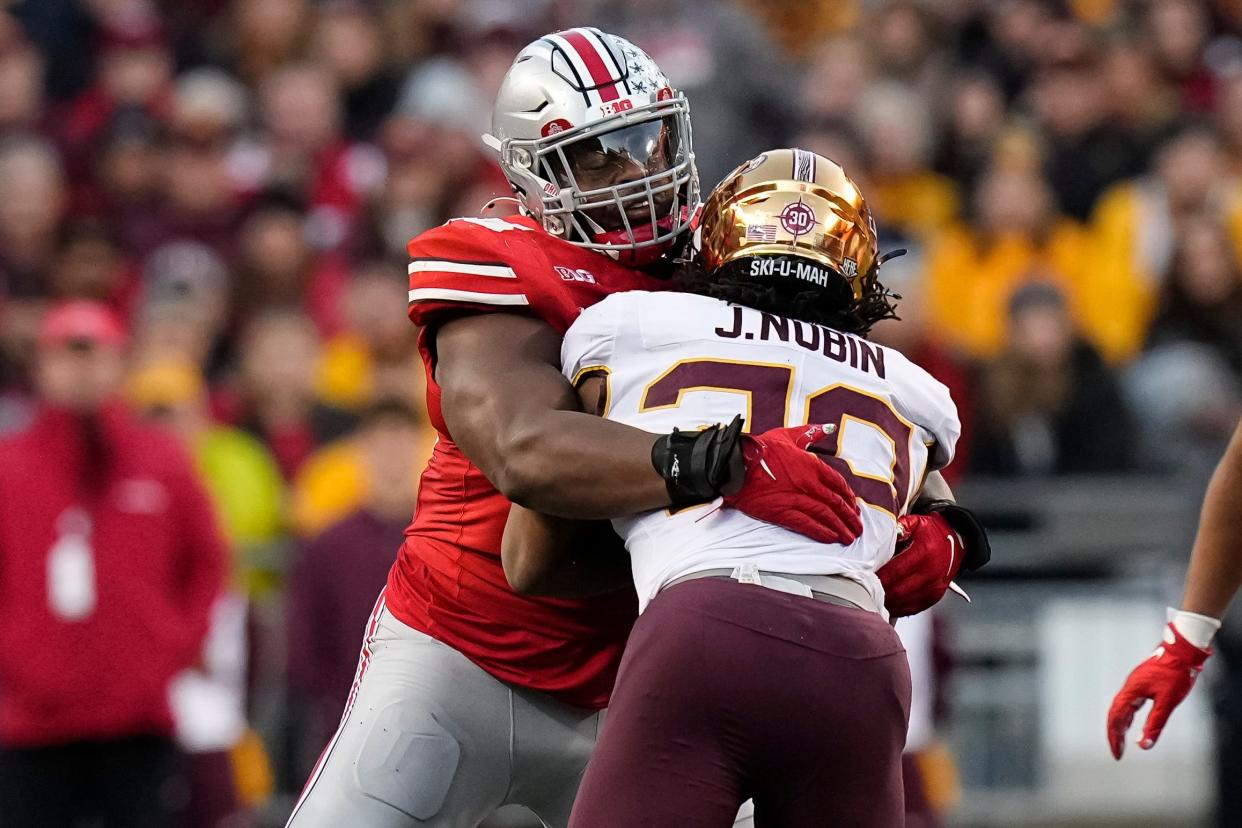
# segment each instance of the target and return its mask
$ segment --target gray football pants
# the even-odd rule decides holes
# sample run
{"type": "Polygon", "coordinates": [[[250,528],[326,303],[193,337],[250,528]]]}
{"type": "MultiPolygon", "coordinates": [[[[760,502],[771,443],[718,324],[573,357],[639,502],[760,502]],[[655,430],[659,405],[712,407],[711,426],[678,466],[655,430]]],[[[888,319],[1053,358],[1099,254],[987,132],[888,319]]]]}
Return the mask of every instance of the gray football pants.
{"type": "Polygon", "coordinates": [[[288,828],[410,828],[473,828],[501,805],[519,804],[536,813],[548,828],[562,828],[567,824],[576,791],[597,738],[603,714],[567,706],[544,694],[511,686],[493,677],[451,647],[398,621],[384,606],[382,596],[369,623],[356,676],[340,726],[317,763],[290,818],[288,828]]]}

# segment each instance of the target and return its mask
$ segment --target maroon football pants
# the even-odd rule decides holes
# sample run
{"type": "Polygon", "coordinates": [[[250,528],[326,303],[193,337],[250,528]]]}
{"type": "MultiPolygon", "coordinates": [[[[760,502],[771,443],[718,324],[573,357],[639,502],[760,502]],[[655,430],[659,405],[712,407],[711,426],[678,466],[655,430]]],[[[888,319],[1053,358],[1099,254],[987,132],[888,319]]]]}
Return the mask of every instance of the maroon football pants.
{"type": "Polygon", "coordinates": [[[742,801],[754,797],[756,828],[892,828],[903,825],[902,754],[909,710],[910,682],[905,652],[894,630],[876,614],[722,579],[697,579],[661,591],[639,619],[629,639],[602,733],[573,809],[571,828],[729,828],[742,801]]]}

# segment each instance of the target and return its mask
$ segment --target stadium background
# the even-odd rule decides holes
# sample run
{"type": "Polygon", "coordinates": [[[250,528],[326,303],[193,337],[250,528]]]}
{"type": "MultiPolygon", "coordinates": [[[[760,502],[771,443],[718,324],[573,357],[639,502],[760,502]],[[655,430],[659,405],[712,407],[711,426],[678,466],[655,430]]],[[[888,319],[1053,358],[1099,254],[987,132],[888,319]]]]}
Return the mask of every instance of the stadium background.
{"type": "Polygon", "coordinates": [[[1104,710],[1127,670],[1153,646],[1167,605],[1176,602],[1205,477],[1242,411],[1242,2],[721,0],[25,0],[0,9],[0,430],[20,428],[32,408],[27,370],[40,315],[55,298],[101,298],[126,318],[132,335],[131,404],[168,419],[192,448],[234,544],[234,588],[250,607],[245,622],[221,633],[221,673],[244,692],[250,733],[234,737],[236,781],[250,807],[231,824],[278,824],[340,709],[366,613],[391,561],[432,434],[422,418],[412,427],[393,405],[359,425],[362,412],[394,399],[422,412],[420,370],[404,309],[406,240],[453,215],[471,215],[506,186],[479,141],[499,79],[520,45],[548,30],[590,23],[645,47],[689,98],[704,189],[741,161],[770,146],[802,145],[841,162],[871,200],[886,248],[911,250],[884,267],[905,321],[878,331],[951,386],[967,428],[951,480],[994,529],[994,565],[969,583],[973,606],[952,599],[936,611],[937,730],[925,762],[951,825],[1210,825],[1242,825],[1242,627],[1227,623],[1206,681],[1176,716],[1157,750],[1113,764],[1104,741],[1104,710]]]}

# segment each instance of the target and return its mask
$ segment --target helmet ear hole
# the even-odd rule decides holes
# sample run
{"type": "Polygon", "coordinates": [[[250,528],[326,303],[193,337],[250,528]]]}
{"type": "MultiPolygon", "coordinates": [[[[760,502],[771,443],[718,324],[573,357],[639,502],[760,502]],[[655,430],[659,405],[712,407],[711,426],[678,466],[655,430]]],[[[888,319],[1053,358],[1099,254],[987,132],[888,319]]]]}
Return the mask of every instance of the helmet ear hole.
{"type": "Polygon", "coordinates": [[[522,147],[513,147],[510,151],[510,160],[512,164],[523,169],[530,170],[532,165],[532,155],[528,150],[522,147]]]}

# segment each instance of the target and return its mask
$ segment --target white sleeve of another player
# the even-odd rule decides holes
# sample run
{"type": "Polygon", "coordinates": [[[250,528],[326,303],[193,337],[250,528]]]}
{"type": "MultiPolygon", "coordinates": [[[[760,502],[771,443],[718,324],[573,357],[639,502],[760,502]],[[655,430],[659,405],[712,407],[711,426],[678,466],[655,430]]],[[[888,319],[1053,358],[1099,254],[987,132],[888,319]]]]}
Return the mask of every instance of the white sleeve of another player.
{"type": "Polygon", "coordinates": [[[934,441],[929,451],[929,470],[933,471],[943,469],[952,461],[961,431],[961,426],[956,406],[947,388],[923,369],[902,356],[897,361],[901,367],[902,387],[898,396],[908,418],[930,432],[934,441]]]}
{"type": "Polygon", "coordinates": [[[585,374],[611,365],[618,324],[623,317],[616,294],[605,299],[582,312],[565,334],[561,350],[562,372],[566,378],[575,383],[585,374]]]}
{"type": "Polygon", "coordinates": [[[928,747],[934,740],[934,718],[935,672],[933,654],[933,634],[932,613],[925,612],[918,615],[900,618],[894,627],[906,650],[911,680],[911,697],[905,753],[913,753],[928,747]]]}

